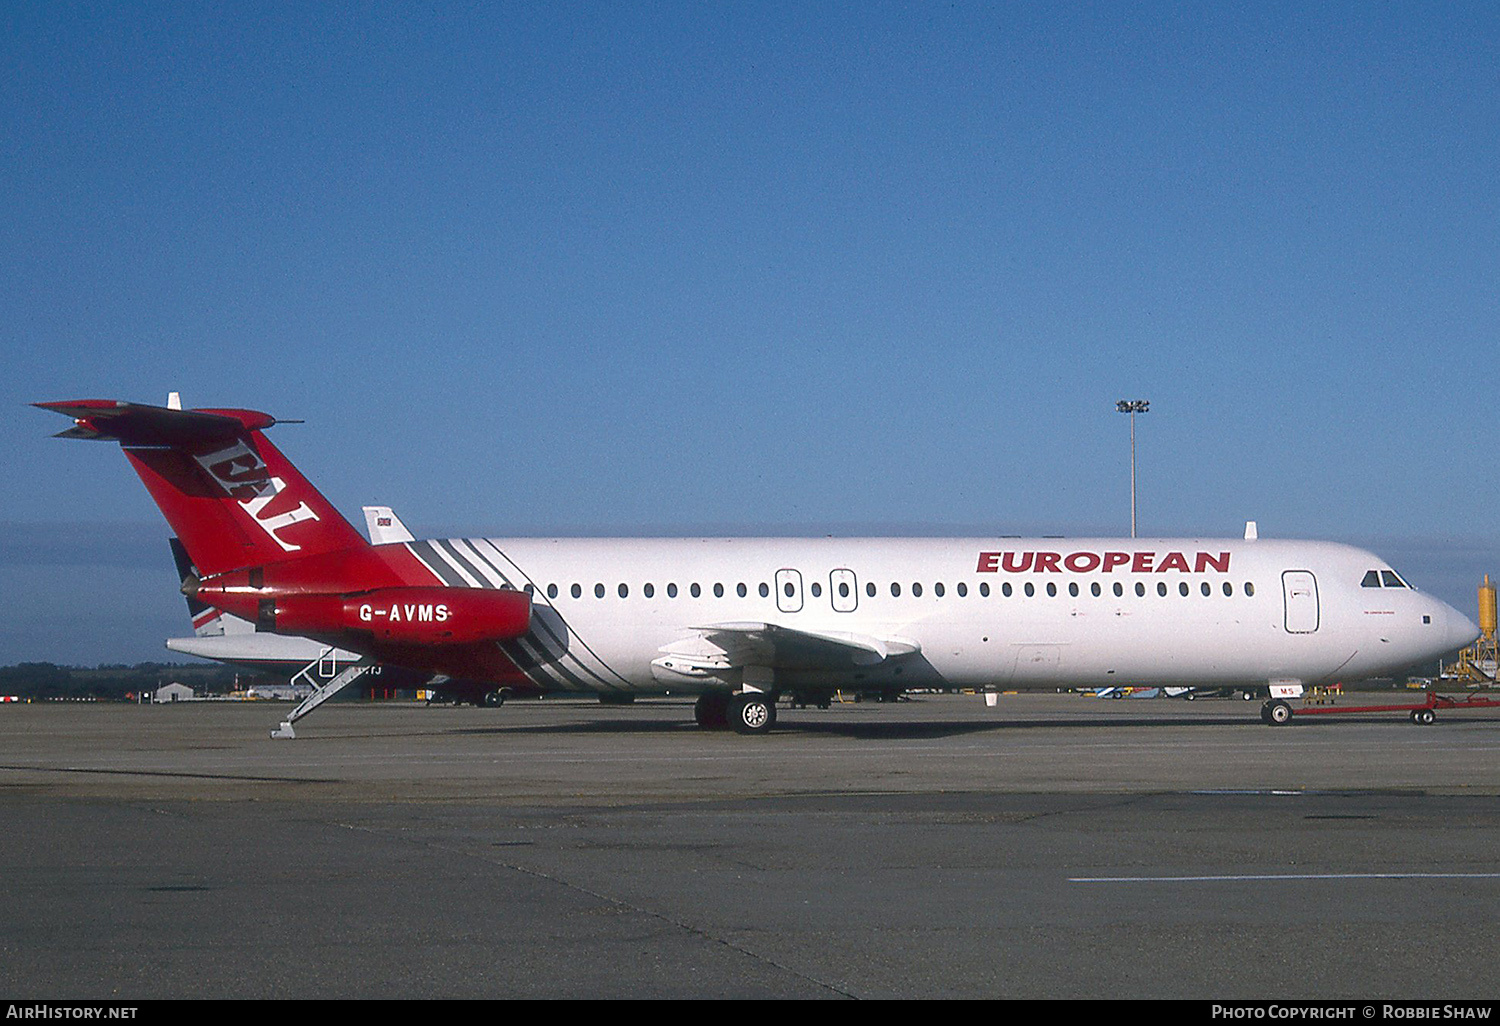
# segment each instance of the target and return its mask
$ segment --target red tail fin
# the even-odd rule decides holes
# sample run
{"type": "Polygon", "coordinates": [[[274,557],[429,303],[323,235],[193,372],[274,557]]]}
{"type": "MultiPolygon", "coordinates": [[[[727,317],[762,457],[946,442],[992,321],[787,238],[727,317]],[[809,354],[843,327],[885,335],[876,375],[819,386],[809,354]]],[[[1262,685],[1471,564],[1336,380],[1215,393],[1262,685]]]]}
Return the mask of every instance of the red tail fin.
{"type": "Polygon", "coordinates": [[[277,422],[267,414],[243,410],[180,410],[103,400],[35,404],[75,418],[75,425],[60,437],[119,441],[140,477],[202,574],[206,575],[347,549],[369,547],[367,542],[261,433],[277,422]]]}

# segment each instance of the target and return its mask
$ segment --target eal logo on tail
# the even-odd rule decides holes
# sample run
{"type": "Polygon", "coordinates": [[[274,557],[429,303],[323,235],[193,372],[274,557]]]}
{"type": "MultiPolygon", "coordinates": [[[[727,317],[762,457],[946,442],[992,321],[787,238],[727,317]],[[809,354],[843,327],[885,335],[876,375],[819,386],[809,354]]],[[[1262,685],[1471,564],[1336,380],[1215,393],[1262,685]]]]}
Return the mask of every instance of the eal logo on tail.
{"type": "Polygon", "coordinates": [[[226,449],[193,457],[213,479],[250,514],[253,521],[286,552],[298,551],[301,546],[285,541],[277,533],[296,523],[308,520],[319,521],[318,516],[303,501],[293,510],[269,516],[265,509],[286,487],[284,480],[271,475],[258,454],[240,440],[226,449]]]}

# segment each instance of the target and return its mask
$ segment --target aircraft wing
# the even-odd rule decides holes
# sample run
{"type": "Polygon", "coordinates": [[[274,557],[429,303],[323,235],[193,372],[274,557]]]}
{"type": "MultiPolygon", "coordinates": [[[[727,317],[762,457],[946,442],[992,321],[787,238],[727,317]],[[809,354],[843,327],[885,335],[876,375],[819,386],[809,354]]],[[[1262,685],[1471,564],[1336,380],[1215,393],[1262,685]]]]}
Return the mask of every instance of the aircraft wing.
{"type": "Polygon", "coordinates": [[[652,662],[654,676],[662,680],[680,679],[703,680],[722,672],[752,666],[791,670],[840,670],[877,665],[887,660],[918,654],[921,646],[912,640],[840,632],[794,629],[763,622],[732,622],[691,628],[693,635],[660,648],[661,656],[652,662]]]}

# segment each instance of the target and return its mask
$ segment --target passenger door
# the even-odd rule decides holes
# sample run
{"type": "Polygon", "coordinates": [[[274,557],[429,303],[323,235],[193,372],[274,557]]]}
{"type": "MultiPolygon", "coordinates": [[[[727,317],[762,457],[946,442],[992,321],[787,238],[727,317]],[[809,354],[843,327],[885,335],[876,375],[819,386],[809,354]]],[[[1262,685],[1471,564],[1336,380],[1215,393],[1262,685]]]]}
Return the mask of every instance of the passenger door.
{"type": "Polygon", "coordinates": [[[1317,631],[1320,621],[1319,601],[1315,576],[1310,571],[1290,570],[1283,573],[1283,584],[1285,607],[1285,629],[1290,633],[1312,633],[1317,631]]]}

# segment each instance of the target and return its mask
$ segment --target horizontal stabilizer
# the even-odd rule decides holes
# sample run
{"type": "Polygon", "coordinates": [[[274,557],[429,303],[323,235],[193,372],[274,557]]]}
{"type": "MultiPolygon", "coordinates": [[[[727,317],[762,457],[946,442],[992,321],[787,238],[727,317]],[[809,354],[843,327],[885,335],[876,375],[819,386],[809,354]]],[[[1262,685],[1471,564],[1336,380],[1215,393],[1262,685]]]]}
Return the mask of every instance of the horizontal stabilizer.
{"type": "Polygon", "coordinates": [[[110,400],[75,400],[33,404],[38,407],[71,417],[76,421],[73,427],[60,433],[56,437],[90,440],[117,441],[126,446],[190,446],[208,442],[231,441],[250,430],[259,430],[275,425],[276,419],[267,414],[249,410],[183,410],[110,400]]]}

